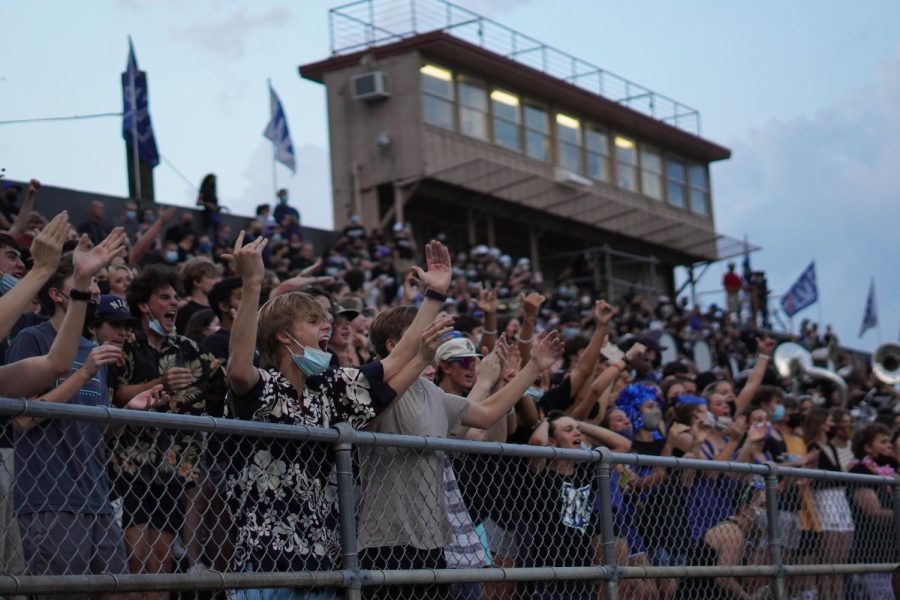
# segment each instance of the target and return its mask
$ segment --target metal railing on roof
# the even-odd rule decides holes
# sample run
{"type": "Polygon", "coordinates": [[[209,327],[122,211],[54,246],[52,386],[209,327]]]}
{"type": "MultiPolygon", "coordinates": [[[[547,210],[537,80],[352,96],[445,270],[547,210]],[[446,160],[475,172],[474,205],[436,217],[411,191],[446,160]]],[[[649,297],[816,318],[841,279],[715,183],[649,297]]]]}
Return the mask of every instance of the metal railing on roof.
{"type": "Polygon", "coordinates": [[[625,106],[631,109],[696,135],[700,135],[701,123],[699,111],[687,105],[483,16],[445,0],[358,0],[329,10],[330,47],[332,55],[341,55],[395,42],[426,32],[441,31],[625,106]]]}

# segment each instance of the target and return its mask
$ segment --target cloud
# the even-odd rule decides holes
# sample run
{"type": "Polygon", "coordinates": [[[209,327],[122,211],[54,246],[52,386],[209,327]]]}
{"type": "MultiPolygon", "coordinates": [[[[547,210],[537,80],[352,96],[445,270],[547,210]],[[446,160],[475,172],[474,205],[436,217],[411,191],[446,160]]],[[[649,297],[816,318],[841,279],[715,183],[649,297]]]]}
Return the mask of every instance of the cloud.
{"type": "Polygon", "coordinates": [[[173,28],[170,35],[174,39],[185,40],[230,60],[239,59],[244,53],[248,36],[255,31],[284,26],[293,15],[287,6],[277,5],[263,12],[252,14],[244,7],[240,7],[228,14],[201,24],[195,24],[184,27],[173,28]]]}
{"type": "MultiPolygon", "coordinates": [[[[333,229],[332,196],[329,153],[325,148],[316,145],[306,144],[296,148],[297,171],[293,176],[284,166],[278,165],[278,186],[288,189],[291,204],[301,212],[301,218],[304,225],[329,230],[333,229]]],[[[233,202],[230,208],[234,213],[251,215],[255,213],[255,207],[262,203],[272,203],[274,199],[272,175],[272,145],[267,141],[261,141],[253,153],[243,173],[245,186],[239,198],[233,202]]]]}
{"type": "MultiPolygon", "coordinates": [[[[807,118],[785,121],[773,120],[732,144],[733,159],[716,168],[717,227],[722,231],[738,235],[748,233],[751,241],[766,249],[754,258],[754,267],[767,270],[771,289],[779,294],[786,290],[810,260],[815,258],[824,320],[834,323],[845,342],[855,345],[869,279],[875,276],[883,331],[892,340],[900,323],[900,283],[896,246],[900,209],[900,170],[895,157],[900,156],[900,115],[896,109],[900,102],[900,48],[884,63],[873,84],[850,94],[842,101],[807,118]]],[[[802,314],[818,320],[817,306],[802,314]]],[[[874,347],[874,334],[870,334],[861,346],[874,347]]]]}

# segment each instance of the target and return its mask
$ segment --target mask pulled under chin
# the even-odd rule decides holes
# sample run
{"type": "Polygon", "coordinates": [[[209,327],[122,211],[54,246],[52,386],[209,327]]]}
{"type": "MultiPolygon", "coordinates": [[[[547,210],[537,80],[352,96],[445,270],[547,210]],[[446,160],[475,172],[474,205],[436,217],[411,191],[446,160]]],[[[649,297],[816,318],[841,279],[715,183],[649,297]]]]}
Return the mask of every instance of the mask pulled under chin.
{"type": "Polygon", "coordinates": [[[176,334],[174,327],[172,332],[169,332],[164,329],[157,319],[152,319],[148,324],[148,328],[152,331],[159,335],[163,337],[168,337],[176,334]]]}
{"type": "Polygon", "coordinates": [[[332,353],[319,350],[318,348],[308,347],[301,344],[295,339],[289,335],[292,340],[303,349],[303,355],[297,355],[287,346],[294,362],[304,375],[308,377],[322,374],[330,365],[332,357],[332,353]]]}

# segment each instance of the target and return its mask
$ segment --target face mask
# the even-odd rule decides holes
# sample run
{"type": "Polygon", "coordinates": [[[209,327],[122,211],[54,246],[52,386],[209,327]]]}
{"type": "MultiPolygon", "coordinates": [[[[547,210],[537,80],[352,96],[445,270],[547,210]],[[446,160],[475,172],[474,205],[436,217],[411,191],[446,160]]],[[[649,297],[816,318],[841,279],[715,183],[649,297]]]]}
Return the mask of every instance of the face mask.
{"type": "Polygon", "coordinates": [[[288,334],[291,340],[303,349],[303,355],[297,355],[288,347],[294,362],[307,377],[321,374],[330,366],[332,354],[315,348],[304,346],[288,334]]]}
{"type": "Polygon", "coordinates": [[[0,294],[5,294],[11,290],[19,281],[17,278],[5,272],[0,279],[0,294]]]}
{"type": "Polygon", "coordinates": [[[149,225],[149,224],[153,224],[156,220],[156,216],[154,215],[150,215],[146,217],[145,218],[145,223],[149,225]]]}
{"type": "Polygon", "coordinates": [[[715,416],[711,413],[706,411],[705,416],[705,421],[706,425],[712,428],[716,426],[716,421],[717,423],[715,416]]]}
{"type": "Polygon", "coordinates": [[[754,528],[759,530],[766,531],[768,526],[768,522],[766,513],[764,509],[760,507],[754,507],[754,514],[752,518],[751,523],[754,528]]]}
{"type": "Polygon", "coordinates": [[[177,250],[168,250],[165,254],[165,261],[171,264],[177,262],[179,257],[179,254],[177,250]]]}
{"type": "Polygon", "coordinates": [[[634,433],[632,428],[628,427],[618,432],[617,433],[630,440],[634,440],[634,433]]]}
{"type": "Polygon", "coordinates": [[[159,336],[164,337],[174,336],[176,333],[174,326],[171,332],[165,330],[157,318],[156,318],[150,313],[151,318],[148,324],[148,328],[159,336]]]}
{"type": "Polygon", "coordinates": [[[568,328],[563,328],[562,333],[562,337],[565,339],[570,339],[575,337],[580,334],[580,329],[573,327],[566,327],[568,328]]]}
{"type": "Polygon", "coordinates": [[[136,220],[137,218],[137,212],[132,210],[128,210],[130,211],[126,211],[126,218],[129,220],[136,220]]]}
{"type": "Polygon", "coordinates": [[[775,422],[780,422],[784,420],[785,414],[785,409],[784,405],[778,404],[775,408],[772,415],[772,420],[775,422]]]}
{"type": "Polygon", "coordinates": [[[724,416],[716,418],[715,423],[716,428],[723,431],[732,425],[733,421],[731,417],[724,416]]]}
{"type": "Polygon", "coordinates": [[[796,413],[791,415],[787,418],[786,422],[789,428],[794,429],[800,426],[804,418],[802,414],[796,413]]]}
{"type": "Polygon", "coordinates": [[[535,386],[531,386],[525,391],[525,395],[527,395],[534,399],[535,401],[539,401],[542,397],[544,393],[543,389],[535,386]]]}
{"type": "Polygon", "coordinates": [[[662,419],[662,411],[657,408],[642,414],[643,424],[643,428],[652,431],[658,430],[662,419]]]}
{"type": "Polygon", "coordinates": [[[207,253],[211,250],[211,244],[208,242],[201,242],[198,247],[200,251],[200,252],[207,253]]]}
{"type": "Polygon", "coordinates": [[[283,238],[281,234],[276,232],[277,233],[272,234],[271,238],[272,242],[279,242],[283,241],[283,238]]]}

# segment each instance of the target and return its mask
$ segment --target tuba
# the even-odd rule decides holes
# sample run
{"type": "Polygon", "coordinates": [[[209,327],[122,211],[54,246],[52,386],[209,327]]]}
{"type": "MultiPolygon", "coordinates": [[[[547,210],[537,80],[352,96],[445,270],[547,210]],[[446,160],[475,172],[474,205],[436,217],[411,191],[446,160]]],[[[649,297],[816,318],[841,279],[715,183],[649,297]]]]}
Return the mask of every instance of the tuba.
{"type": "Polygon", "coordinates": [[[793,379],[796,386],[801,380],[822,379],[832,382],[839,390],[842,398],[841,407],[845,407],[848,399],[848,387],[844,379],[835,372],[815,366],[810,352],[800,345],[792,342],[786,342],[779,345],[774,352],[773,359],[776,369],[781,377],[793,379]]]}
{"type": "Polygon", "coordinates": [[[872,369],[873,373],[878,380],[889,385],[895,385],[900,383],[900,344],[891,342],[882,345],[878,347],[872,357],[872,369]]]}

